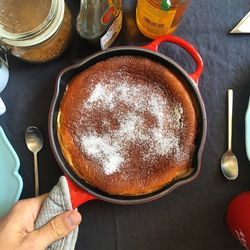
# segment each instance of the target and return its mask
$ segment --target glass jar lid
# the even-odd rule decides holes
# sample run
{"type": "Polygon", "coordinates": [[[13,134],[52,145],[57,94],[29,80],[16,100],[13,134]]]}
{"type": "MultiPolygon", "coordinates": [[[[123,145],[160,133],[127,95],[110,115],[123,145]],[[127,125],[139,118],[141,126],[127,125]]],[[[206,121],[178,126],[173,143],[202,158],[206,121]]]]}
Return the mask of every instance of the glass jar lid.
{"type": "Polygon", "coordinates": [[[0,43],[4,43],[8,45],[23,47],[36,45],[48,39],[57,31],[63,20],[64,12],[64,0],[24,0],[20,1],[14,0],[0,0],[0,43]]]}

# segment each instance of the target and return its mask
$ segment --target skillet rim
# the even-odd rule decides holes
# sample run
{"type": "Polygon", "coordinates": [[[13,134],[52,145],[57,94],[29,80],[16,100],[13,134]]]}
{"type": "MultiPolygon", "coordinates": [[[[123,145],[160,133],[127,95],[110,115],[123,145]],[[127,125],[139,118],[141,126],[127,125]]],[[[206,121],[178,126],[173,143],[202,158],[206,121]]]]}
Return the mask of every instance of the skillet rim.
{"type": "Polygon", "coordinates": [[[201,169],[201,160],[206,138],[207,126],[207,120],[205,107],[197,85],[184,69],[172,59],[163,54],[158,52],[154,52],[144,48],[140,48],[133,46],[122,46],[108,49],[109,50],[97,52],[81,60],[74,64],[67,67],[60,72],[57,77],[55,87],[54,95],[50,106],[48,122],[49,141],[54,155],[61,169],[76,185],[78,187],[93,195],[98,199],[112,203],[129,205],[134,204],[138,204],[152,201],[166,195],[182,185],[192,182],[198,177],[201,169]],[[120,196],[110,195],[103,192],[90,185],[78,177],[67,163],[61,152],[57,137],[57,127],[54,123],[57,117],[58,109],[56,109],[56,104],[60,103],[61,99],[59,100],[60,89],[63,76],[69,72],[75,70],[84,66],[88,63],[104,56],[105,58],[97,61],[97,62],[113,57],[108,54],[117,53],[119,54],[113,56],[120,56],[119,52],[125,53],[126,55],[130,55],[133,53],[144,53],[146,58],[154,57],[160,59],[155,61],[159,63],[163,60],[165,64],[170,64],[172,68],[173,68],[186,79],[186,82],[192,90],[192,96],[195,96],[197,100],[196,105],[198,104],[201,117],[199,119],[201,123],[202,127],[200,131],[201,135],[200,143],[197,145],[197,155],[193,155],[193,159],[197,157],[196,169],[188,176],[173,182],[152,193],[138,196],[120,196]]]}

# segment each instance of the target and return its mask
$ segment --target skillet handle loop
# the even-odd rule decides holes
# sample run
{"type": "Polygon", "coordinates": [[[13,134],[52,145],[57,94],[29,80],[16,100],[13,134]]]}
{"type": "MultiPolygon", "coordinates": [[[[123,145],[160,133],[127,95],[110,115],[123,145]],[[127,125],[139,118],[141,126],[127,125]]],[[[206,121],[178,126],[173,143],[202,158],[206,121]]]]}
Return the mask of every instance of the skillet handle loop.
{"type": "Polygon", "coordinates": [[[83,190],[84,189],[81,189],[74,184],[69,177],[65,175],[65,176],[67,180],[70,194],[72,206],[73,208],[74,209],[81,205],[82,204],[91,200],[97,199],[97,198],[83,190]]]}
{"type": "Polygon", "coordinates": [[[142,47],[150,50],[159,52],[158,51],[159,45],[164,42],[169,42],[180,46],[181,47],[191,55],[195,62],[197,67],[195,71],[194,72],[189,74],[190,77],[198,84],[199,79],[201,74],[202,74],[203,68],[203,61],[200,55],[196,49],[190,44],[186,41],[176,36],[170,35],[166,35],[158,38],[152,42],[145,46],[142,47]]]}

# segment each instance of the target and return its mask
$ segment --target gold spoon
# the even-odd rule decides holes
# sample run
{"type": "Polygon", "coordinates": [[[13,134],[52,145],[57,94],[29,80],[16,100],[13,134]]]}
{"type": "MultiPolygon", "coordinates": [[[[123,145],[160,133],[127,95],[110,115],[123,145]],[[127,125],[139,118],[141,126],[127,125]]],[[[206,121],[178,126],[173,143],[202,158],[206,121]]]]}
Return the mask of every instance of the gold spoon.
{"type": "Polygon", "coordinates": [[[221,161],[221,169],[224,176],[229,180],[235,180],[238,176],[238,162],[236,156],[233,154],[232,149],[232,125],[233,105],[233,91],[234,90],[230,89],[228,91],[228,149],[223,155],[221,161]]]}

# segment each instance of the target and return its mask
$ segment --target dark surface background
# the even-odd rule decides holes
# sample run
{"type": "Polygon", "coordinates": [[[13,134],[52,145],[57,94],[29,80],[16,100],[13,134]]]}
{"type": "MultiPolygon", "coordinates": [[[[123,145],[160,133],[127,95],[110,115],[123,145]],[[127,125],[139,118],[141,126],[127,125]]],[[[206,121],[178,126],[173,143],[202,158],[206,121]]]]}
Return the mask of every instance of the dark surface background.
{"type": "MultiPolygon", "coordinates": [[[[150,250],[157,249],[181,250],[186,249],[198,250],[203,249],[242,249],[239,243],[233,239],[227,230],[225,219],[226,209],[230,200],[237,194],[250,188],[250,165],[245,154],[245,145],[244,118],[250,91],[250,35],[230,35],[229,32],[250,9],[250,2],[246,0],[216,0],[212,1],[202,0],[193,0],[187,11],[181,24],[175,34],[189,41],[200,53],[204,61],[205,70],[200,80],[199,88],[206,106],[208,119],[208,129],[207,140],[203,156],[202,170],[199,177],[195,181],[180,188],[168,195],[151,203],[133,206],[125,206],[110,204],[100,201],[92,201],[81,206],[79,210],[83,217],[79,233],[76,249],[92,250],[97,249],[119,250],[136,249],[150,250]],[[238,158],[240,169],[239,178],[235,181],[227,181],[222,175],[220,169],[220,159],[227,146],[227,99],[226,92],[228,88],[234,88],[233,145],[234,151],[238,158]]],[[[34,195],[33,157],[26,147],[24,139],[24,129],[30,125],[36,125],[41,129],[44,135],[45,143],[43,150],[38,154],[40,169],[40,187],[42,193],[48,192],[57,182],[58,178],[62,173],[55,160],[49,145],[47,130],[47,116],[54,89],[54,83],[58,72],[67,66],[94,52],[78,35],[74,29],[73,39],[64,54],[52,62],[40,65],[35,65],[23,62],[9,55],[10,76],[9,83],[1,95],[7,106],[7,111],[0,119],[0,123],[20,158],[20,173],[23,179],[24,185],[21,198],[27,198],[34,195]]],[[[130,0],[124,0],[124,19],[122,31],[114,45],[143,45],[149,41],[140,34],[135,23],[135,9],[136,1],[130,0]]],[[[162,52],[175,60],[189,72],[195,67],[191,58],[181,49],[169,44],[164,44],[160,47],[162,52]]],[[[79,1],[67,1],[74,17],[78,14],[79,1]]]]}

